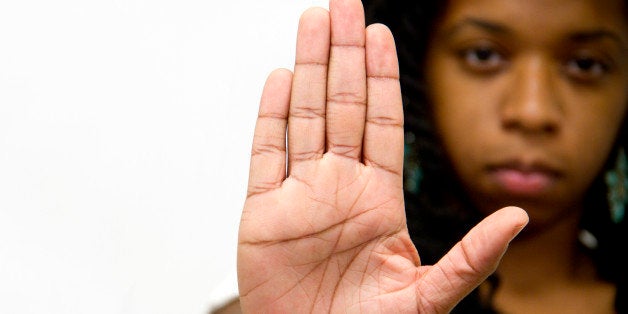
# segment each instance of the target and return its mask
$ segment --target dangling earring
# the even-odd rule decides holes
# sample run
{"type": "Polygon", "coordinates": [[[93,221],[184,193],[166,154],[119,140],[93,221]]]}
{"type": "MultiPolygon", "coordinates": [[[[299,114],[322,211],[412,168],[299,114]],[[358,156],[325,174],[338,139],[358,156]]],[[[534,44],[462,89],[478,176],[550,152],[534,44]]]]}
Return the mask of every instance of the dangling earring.
{"type": "Polygon", "coordinates": [[[423,174],[415,147],[415,135],[411,132],[405,132],[404,157],[404,189],[409,192],[415,194],[419,194],[423,174]]]}
{"type": "Polygon", "coordinates": [[[605,180],[608,190],[607,197],[612,221],[617,224],[623,220],[625,212],[625,205],[628,200],[628,162],[623,148],[620,148],[617,156],[615,167],[614,169],[608,171],[605,175],[605,180]]]}

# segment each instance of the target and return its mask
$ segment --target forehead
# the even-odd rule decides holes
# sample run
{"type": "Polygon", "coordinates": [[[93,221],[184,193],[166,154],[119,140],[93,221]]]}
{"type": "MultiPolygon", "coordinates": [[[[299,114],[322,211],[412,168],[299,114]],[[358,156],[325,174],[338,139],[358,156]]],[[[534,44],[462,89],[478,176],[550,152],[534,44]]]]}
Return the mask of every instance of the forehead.
{"type": "Polygon", "coordinates": [[[626,16],[626,8],[623,0],[450,0],[439,25],[440,31],[450,31],[454,28],[466,27],[465,21],[472,20],[483,20],[499,26],[510,31],[530,34],[536,38],[546,35],[563,35],[584,30],[607,30],[617,34],[624,43],[628,45],[628,22],[626,16]]]}

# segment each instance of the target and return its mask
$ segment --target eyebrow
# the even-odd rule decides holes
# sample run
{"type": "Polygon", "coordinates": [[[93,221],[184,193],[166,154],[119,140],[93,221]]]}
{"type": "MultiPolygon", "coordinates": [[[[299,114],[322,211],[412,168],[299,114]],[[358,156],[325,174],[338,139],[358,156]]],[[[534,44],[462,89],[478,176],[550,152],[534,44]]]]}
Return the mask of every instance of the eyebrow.
{"type": "Polygon", "coordinates": [[[509,29],[503,25],[496,23],[480,19],[474,18],[465,18],[464,20],[454,25],[444,32],[444,35],[448,37],[453,35],[461,29],[469,26],[482,29],[489,32],[499,34],[506,34],[510,33],[509,29]]]}
{"type": "MultiPolygon", "coordinates": [[[[601,29],[582,30],[571,33],[568,37],[570,41],[578,43],[597,41],[605,39],[609,39],[617,43],[622,50],[628,50],[628,43],[617,33],[606,29],[600,28],[601,29]]],[[[469,17],[454,25],[445,31],[444,34],[447,37],[453,36],[457,32],[466,27],[471,27],[478,28],[491,33],[503,35],[511,34],[511,30],[502,24],[476,18],[469,17]]]]}
{"type": "Polygon", "coordinates": [[[617,33],[603,29],[597,29],[593,30],[589,30],[576,32],[569,36],[570,41],[578,43],[597,41],[607,39],[609,39],[615,42],[620,46],[622,50],[628,50],[628,45],[617,33]]]}

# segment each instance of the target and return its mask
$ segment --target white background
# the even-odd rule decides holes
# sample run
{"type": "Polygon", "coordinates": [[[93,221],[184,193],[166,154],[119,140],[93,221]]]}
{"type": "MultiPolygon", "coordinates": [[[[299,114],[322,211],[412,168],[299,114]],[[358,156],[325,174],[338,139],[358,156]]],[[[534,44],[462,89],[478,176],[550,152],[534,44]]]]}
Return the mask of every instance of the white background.
{"type": "Polygon", "coordinates": [[[276,67],[292,68],[297,24],[301,11],[312,5],[327,7],[327,1],[301,0],[104,0],[16,1],[0,0],[0,313],[206,313],[210,293],[235,265],[237,225],[245,194],[251,138],[261,90],[267,74],[276,67]]]}

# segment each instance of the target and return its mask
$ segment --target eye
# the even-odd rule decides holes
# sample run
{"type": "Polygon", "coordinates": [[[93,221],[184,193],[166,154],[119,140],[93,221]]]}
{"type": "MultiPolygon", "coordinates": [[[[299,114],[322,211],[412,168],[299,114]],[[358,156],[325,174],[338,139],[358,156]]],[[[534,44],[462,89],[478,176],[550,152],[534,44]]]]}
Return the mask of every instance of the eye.
{"type": "Polygon", "coordinates": [[[480,46],[478,47],[474,47],[460,51],[460,57],[462,62],[469,70],[482,73],[498,71],[506,62],[505,57],[494,48],[485,46],[480,46]]]}
{"type": "Polygon", "coordinates": [[[578,81],[585,82],[593,82],[599,80],[610,71],[610,66],[608,63],[601,59],[591,56],[583,55],[585,56],[577,56],[567,61],[566,66],[566,74],[570,77],[578,81]]]}

